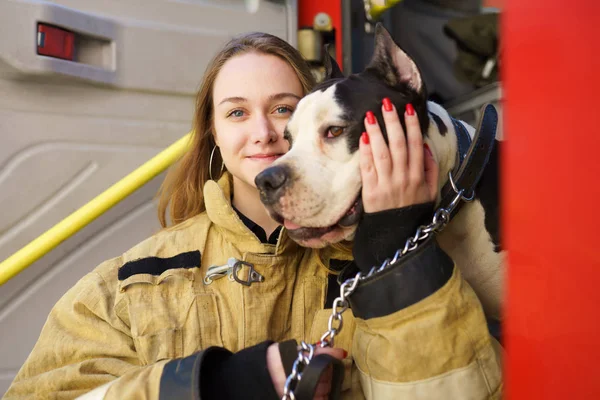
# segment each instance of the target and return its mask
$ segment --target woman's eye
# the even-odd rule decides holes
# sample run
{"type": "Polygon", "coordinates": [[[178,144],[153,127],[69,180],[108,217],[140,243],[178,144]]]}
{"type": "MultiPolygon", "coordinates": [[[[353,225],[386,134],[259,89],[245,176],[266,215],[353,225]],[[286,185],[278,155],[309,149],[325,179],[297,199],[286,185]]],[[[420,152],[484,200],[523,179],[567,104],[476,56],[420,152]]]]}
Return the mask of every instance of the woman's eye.
{"type": "Polygon", "coordinates": [[[233,110],[233,111],[229,113],[228,117],[231,116],[238,118],[243,117],[244,115],[244,111],[240,110],[233,110]]]}
{"type": "Polygon", "coordinates": [[[345,128],[337,126],[331,126],[327,131],[327,137],[329,138],[333,138],[337,137],[343,133],[345,128]]]}
{"type": "Polygon", "coordinates": [[[284,106],[280,106],[276,108],[275,112],[279,114],[291,113],[293,111],[290,107],[284,106]]]}

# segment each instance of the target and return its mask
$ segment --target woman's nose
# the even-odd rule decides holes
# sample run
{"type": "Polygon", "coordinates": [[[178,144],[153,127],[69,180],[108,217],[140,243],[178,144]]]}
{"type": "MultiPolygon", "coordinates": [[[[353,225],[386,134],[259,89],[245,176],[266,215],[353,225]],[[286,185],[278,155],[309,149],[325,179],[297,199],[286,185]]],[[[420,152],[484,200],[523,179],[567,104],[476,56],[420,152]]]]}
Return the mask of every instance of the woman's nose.
{"type": "Polygon", "coordinates": [[[278,136],[274,126],[266,115],[258,115],[254,124],[253,129],[252,136],[253,140],[257,143],[264,142],[262,143],[267,143],[276,141],[278,136]]]}

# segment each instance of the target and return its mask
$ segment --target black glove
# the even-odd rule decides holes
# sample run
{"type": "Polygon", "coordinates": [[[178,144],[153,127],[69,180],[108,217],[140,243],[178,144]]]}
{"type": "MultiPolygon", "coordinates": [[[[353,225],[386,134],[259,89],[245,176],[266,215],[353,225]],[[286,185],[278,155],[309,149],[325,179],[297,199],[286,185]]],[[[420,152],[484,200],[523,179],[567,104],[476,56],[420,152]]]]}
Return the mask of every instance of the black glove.
{"type": "Polygon", "coordinates": [[[430,202],[401,208],[371,213],[365,213],[360,221],[355,235],[353,253],[357,267],[363,272],[367,272],[374,266],[380,266],[388,258],[392,258],[397,250],[403,247],[407,239],[415,234],[418,227],[430,223],[434,209],[434,203],[430,202]]]}
{"type": "Polygon", "coordinates": [[[201,393],[200,399],[216,399],[278,399],[266,362],[266,351],[273,341],[266,341],[256,345],[246,348],[234,354],[223,350],[214,353],[214,357],[207,356],[200,381],[201,393]]]}

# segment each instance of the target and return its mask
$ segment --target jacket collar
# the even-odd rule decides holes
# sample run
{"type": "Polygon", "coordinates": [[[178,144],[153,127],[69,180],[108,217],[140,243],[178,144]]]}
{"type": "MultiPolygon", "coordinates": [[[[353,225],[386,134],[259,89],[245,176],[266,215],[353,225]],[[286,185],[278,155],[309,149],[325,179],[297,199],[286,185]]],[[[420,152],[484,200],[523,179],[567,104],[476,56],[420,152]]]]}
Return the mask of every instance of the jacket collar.
{"type": "Polygon", "coordinates": [[[289,252],[296,252],[300,246],[291,240],[288,236],[285,228],[282,228],[276,245],[264,244],[248,229],[232,207],[230,199],[231,199],[232,188],[231,175],[226,171],[218,181],[209,180],[205,185],[203,190],[206,209],[207,214],[209,218],[228,242],[233,243],[244,252],[255,253],[265,255],[284,255],[289,252]]]}

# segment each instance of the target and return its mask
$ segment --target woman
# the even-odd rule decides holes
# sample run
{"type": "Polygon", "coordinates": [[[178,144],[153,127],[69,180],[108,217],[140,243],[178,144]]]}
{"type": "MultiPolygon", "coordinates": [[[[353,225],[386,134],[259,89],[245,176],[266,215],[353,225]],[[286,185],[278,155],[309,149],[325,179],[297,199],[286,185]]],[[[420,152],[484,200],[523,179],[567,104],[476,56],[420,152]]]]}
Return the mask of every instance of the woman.
{"type": "MultiPolygon", "coordinates": [[[[341,248],[303,249],[288,238],[285,231],[265,212],[253,181],[257,174],[289,149],[283,133],[288,117],[313,84],[310,72],[298,52],[282,40],[267,34],[254,33],[231,40],[209,65],[197,98],[192,147],[163,183],[158,216],[166,229],[118,257],[101,264],[72,288],[54,307],[36,345],[4,398],[9,399],[40,397],[63,398],[150,399],[162,398],[278,398],[296,350],[292,339],[315,343],[326,329],[332,301],[339,289],[335,279],[340,267],[350,263],[353,255],[341,248]],[[168,227],[167,212],[173,225],[168,227]]],[[[488,398],[499,392],[498,370],[487,371],[491,347],[480,305],[445,255],[430,240],[413,258],[399,284],[420,285],[419,299],[405,291],[384,301],[371,297],[380,290],[380,282],[365,282],[355,302],[362,312],[355,321],[350,312],[344,313],[344,328],[334,341],[337,348],[318,350],[343,360],[346,368],[343,390],[344,398],[397,398],[399,393],[415,399],[417,391],[426,395],[464,389],[474,398],[488,398]],[[444,271],[448,276],[420,286],[423,277],[410,272],[416,264],[417,271],[444,271]],[[435,385],[405,382],[420,381],[435,378],[435,385]],[[375,314],[368,304],[379,304],[375,314]],[[465,338],[465,328],[472,332],[465,338]]],[[[365,218],[359,229],[359,237],[375,235],[377,222],[414,221],[409,230],[430,217],[437,184],[437,167],[430,152],[424,149],[416,117],[409,106],[406,113],[407,142],[393,104],[383,101],[384,120],[393,147],[388,151],[376,121],[367,117],[360,147],[365,218]],[[386,152],[388,157],[374,159],[372,155],[386,152]]],[[[314,398],[325,398],[331,389],[327,376],[321,380],[314,398]]],[[[356,251],[368,252],[360,241],[355,244],[356,251]]],[[[404,238],[384,238],[402,245],[404,238]]],[[[389,275],[388,283],[399,279],[389,275]]]]}

